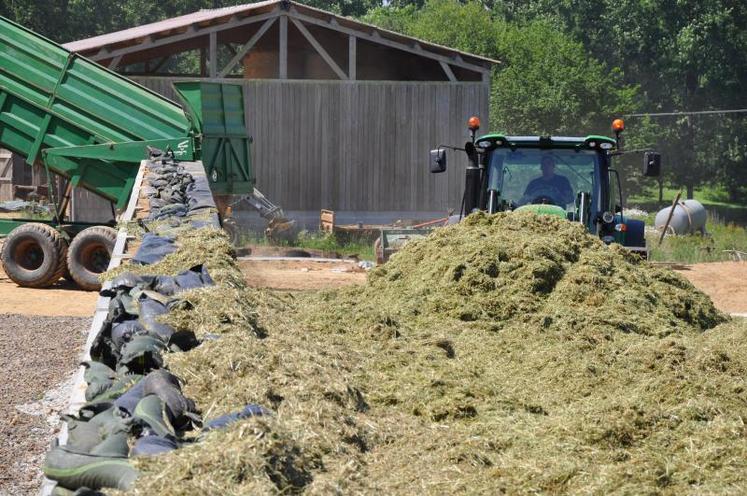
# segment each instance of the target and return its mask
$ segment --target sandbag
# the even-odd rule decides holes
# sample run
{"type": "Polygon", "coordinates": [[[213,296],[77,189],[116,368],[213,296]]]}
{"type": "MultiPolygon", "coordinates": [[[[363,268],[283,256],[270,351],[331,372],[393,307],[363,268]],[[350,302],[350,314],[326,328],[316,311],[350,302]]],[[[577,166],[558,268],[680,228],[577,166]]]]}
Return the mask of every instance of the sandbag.
{"type": "Polygon", "coordinates": [[[64,488],[60,486],[55,486],[51,492],[51,496],[106,496],[105,494],[99,491],[89,489],[84,487],[76,490],[75,491],[64,488]]]}
{"type": "Polygon", "coordinates": [[[110,368],[115,369],[119,360],[119,352],[112,342],[111,336],[112,322],[108,320],[103,323],[101,330],[96,335],[92,343],[89,353],[93,361],[103,364],[110,368]]]}
{"type": "Polygon", "coordinates": [[[152,292],[147,293],[143,292],[139,297],[140,318],[139,321],[143,328],[152,336],[157,337],[167,344],[174,332],[174,328],[168,325],[158,322],[158,317],[169,312],[167,305],[153,297],[152,292]]]}
{"type": "Polygon", "coordinates": [[[186,191],[186,195],[188,198],[188,206],[190,213],[198,211],[207,208],[211,208],[215,207],[215,202],[208,184],[207,178],[198,177],[194,182],[187,186],[186,191]]]}
{"type": "Polygon", "coordinates": [[[129,342],[124,345],[121,350],[121,358],[118,364],[119,368],[138,373],[144,373],[163,367],[163,362],[162,353],[165,349],[165,344],[157,338],[147,335],[137,335],[129,342]]]}
{"type": "Polygon", "coordinates": [[[78,418],[85,421],[88,421],[94,418],[98,415],[106,411],[111,409],[113,405],[108,403],[108,406],[105,402],[91,403],[90,402],[81,406],[77,414],[78,418]]]}
{"type": "Polygon", "coordinates": [[[111,330],[111,341],[114,347],[118,350],[126,343],[132,340],[135,335],[141,335],[146,334],[146,330],[137,319],[133,319],[113,324],[111,330]]]}
{"type": "Polygon", "coordinates": [[[85,392],[86,401],[90,401],[94,398],[101,395],[110,389],[117,377],[114,370],[102,363],[93,361],[81,363],[84,367],[84,380],[88,386],[85,392]]]}
{"type": "Polygon", "coordinates": [[[42,470],[46,477],[58,483],[61,487],[74,490],[83,487],[95,490],[103,488],[113,488],[123,490],[129,489],[137,477],[137,472],[128,461],[126,457],[120,456],[101,456],[77,452],[64,446],[57,446],[48,452],[42,470]]]}
{"type": "Polygon", "coordinates": [[[189,269],[175,276],[159,276],[155,278],[153,286],[154,290],[165,295],[173,295],[179,292],[206,286],[213,285],[214,283],[206,268],[201,264],[189,269]]]}
{"type": "Polygon", "coordinates": [[[187,414],[195,413],[196,409],[194,402],[190,399],[186,398],[182,393],[178,378],[166,370],[161,369],[151,372],[143,381],[143,391],[146,396],[152,394],[159,397],[165,405],[171,423],[177,430],[185,430],[190,427],[190,423],[193,417],[187,414]]]}
{"type": "Polygon", "coordinates": [[[271,415],[271,412],[261,406],[254,404],[247,405],[240,411],[220,416],[212,420],[206,422],[203,427],[203,432],[207,432],[213,430],[225,428],[231,424],[240,420],[256,416],[262,416],[271,415]]]}
{"type": "Polygon", "coordinates": [[[136,375],[130,375],[128,376],[124,376],[114,381],[104,390],[95,396],[94,396],[89,399],[89,395],[88,388],[86,391],[86,397],[89,403],[104,402],[110,403],[115,400],[125,393],[138,380],[140,376],[136,375]]]}
{"type": "Polygon", "coordinates": [[[88,421],[93,425],[97,425],[103,440],[109,436],[124,433],[129,433],[131,430],[131,420],[119,414],[119,411],[111,405],[108,409],[103,411],[92,418],[88,421]]]}
{"type": "Polygon", "coordinates": [[[101,382],[110,382],[116,379],[116,372],[112,369],[104,364],[94,361],[88,361],[81,364],[85,369],[84,372],[84,379],[86,383],[101,382]]]}
{"type": "Polygon", "coordinates": [[[166,217],[176,216],[177,217],[184,217],[188,212],[187,206],[181,203],[170,203],[176,201],[181,202],[184,198],[177,194],[173,194],[166,199],[169,204],[164,206],[156,213],[151,212],[150,219],[157,220],[166,217]]]}
{"type": "Polygon", "coordinates": [[[111,436],[122,434],[126,434],[130,432],[130,426],[127,420],[115,414],[115,409],[111,407],[90,418],[76,417],[66,416],[65,419],[67,423],[68,433],[67,446],[78,452],[89,453],[106,439],[111,436]]]}
{"type": "Polygon", "coordinates": [[[102,433],[99,425],[83,421],[70,418],[66,419],[68,436],[67,441],[67,445],[78,451],[88,453],[96,446],[103,441],[102,433]]]}
{"type": "Polygon", "coordinates": [[[149,431],[161,437],[168,437],[166,436],[176,437],[176,433],[174,428],[170,422],[168,413],[167,413],[165,404],[157,395],[148,395],[138,402],[133,415],[134,422],[138,423],[145,432],[149,431]]]}
{"type": "Polygon", "coordinates": [[[102,456],[113,456],[117,457],[122,456],[127,456],[129,452],[129,447],[127,442],[128,438],[127,433],[117,433],[106,437],[103,441],[91,449],[90,454],[102,456]]]}
{"type": "Polygon", "coordinates": [[[142,379],[127,390],[127,391],[114,401],[114,407],[126,413],[127,415],[132,416],[136,407],[138,402],[144,397],[144,379],[142,379]]]}
{"type": "Polygon", "coordinates": [[[110,298],[108,311],[107,320],[111,322],[119,322],[131,319],[138,316],[138,308],[132,297],[129,293],[131,290],[126,291],[119,291],[110,298]]]}
{"type": "Polygon", "coordinates": [[[130,272],[125,272],[112,280],[109,288],[101,291],[101,295],[110,297],[116,295],[117,291],[128,291],[133,288],[138,287],[149,287],[154,279],[154,276],[146,275],[137,275],[130,272]]]}
{"type": "Polygon", "coordinates": [[[176,441],[170,438],[166,438],[153,435],[149,435],[139,438],[136,442],[130,452],[130,456],[153,456],[175,450],[179,447],[176,441]]]}

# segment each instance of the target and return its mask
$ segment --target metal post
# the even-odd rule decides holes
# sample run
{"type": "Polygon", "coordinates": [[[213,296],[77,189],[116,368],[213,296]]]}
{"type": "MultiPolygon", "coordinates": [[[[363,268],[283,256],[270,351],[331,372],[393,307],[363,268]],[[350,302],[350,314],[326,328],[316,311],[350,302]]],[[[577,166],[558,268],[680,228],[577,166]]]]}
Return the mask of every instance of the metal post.
{"type": "Polygon", "coordinates": [[[59,222],[62,222],[66,216],[67,209],[69,204],[70,204],[73,192],[73,185],[71,180],[68,180],[65,189],[65,191],[61,200],[59,208],[58,207],[59,222]]]}
{"type": "Polygon", "coordinates": [[[214,31],[209,34],[209,53],[208,57],[209,63],[209,77],[213,78],[217,77],[217,32],[214,31]]]}
{"type": "Polygon", "coordinates": [[[288,48],[287,44],[288,24],[288,18],[286,14],[282,14],[279,19],[279,79],[287,79],[287,66],[288,48]]]}
{"type": "Polygon", "coordinates": [[[681,197],[682,191],[680,190],[673,201],[671,209],[668,215],[667,220],[663,228],[661,235],[659,239],[658,246],[660,247],[662,243],[668,229],[674,213],[677,206],[681,197]]]}
{"type": "Polygon", "coordinates": [[[348,72],[348,80],[357,80],[357,46],[356,37],[350,34],[349,39],[349,49],[348,72]]]}

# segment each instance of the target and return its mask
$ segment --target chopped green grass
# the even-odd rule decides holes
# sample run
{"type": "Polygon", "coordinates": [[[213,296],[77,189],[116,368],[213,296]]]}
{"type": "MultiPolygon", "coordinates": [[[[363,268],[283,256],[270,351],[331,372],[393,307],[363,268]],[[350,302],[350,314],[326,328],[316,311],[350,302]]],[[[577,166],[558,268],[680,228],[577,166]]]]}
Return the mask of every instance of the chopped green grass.
{"type": "MultiPolygon", "coordinates": [[[[173,453],[137,461],[142,473],[133,494],[427,494],[626,493],[633,494],[740,493],[747,490],[747,446],[743,419],[747,416],[747,368],[746,323],[730,320],[715,309],[709,299],[672,271],[648,265],[617,246],[608,247],[574,223],[528,214],[476,215],[406,246],[385,265],[372,271],[366,286],[296,295],[247,290],[245,303],[256,311],[256,324],[241,318],[228,322],[216,315],[199,324],[205,332],[219,328],[221,337],[186,353],[168,355],[168,368],[184,379],[184,392],[196,400],[207,419],[257,402],[276,412],[271,418],[245,420],[173,453]]],[[[208,309],[209,299],[196,303],[195,313],[208,309]]]]}

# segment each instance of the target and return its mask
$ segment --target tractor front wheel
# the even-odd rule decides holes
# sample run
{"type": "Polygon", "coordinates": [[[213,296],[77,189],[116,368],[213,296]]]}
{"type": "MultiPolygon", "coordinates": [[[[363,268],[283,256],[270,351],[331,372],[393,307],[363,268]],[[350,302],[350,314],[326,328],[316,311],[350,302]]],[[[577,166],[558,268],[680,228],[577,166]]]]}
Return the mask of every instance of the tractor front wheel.
{"type": "Polygon", "coordinates": [[[113,228],[102,226],[94,226],[81,231],[71,242],[67,255],[67,265],[71,276],[81,289],[89,291],[97,291],[102,287],[98,276],[107,270],[115,244],[117,233],[113,228]]]}
{"type": "Polygon", "coordinates": [[[28,223],[15,228],[5,240],[0,257],[6,275],[17,284],[22,287],[41,288],[50,286],[59,280],[63,275],[66,269],[66,261],[67,243],[60,233],[50,225],[39,223],[28,223]]]}

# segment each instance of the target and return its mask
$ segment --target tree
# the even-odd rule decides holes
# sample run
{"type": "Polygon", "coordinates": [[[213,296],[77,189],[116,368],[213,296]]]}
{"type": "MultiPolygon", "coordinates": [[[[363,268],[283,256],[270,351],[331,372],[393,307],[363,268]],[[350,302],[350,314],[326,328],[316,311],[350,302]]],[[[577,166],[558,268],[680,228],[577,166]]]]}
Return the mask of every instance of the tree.
{"type": "Polygon", "coordinates": [[[548,134],[608,134],[610,117],[635,108],[637,92],[636,87],[623,84],[621,72],[604,64],[588,55],[582,44],[563,33],[552,21],[537,20],[523,25],[502,22],[498,42],[498,50],[504,66],[496,71],[493,81],[491,104],[491,123],[509,132],[548,134]]]}
{"type": "Polygon", "coordinates": [[[518,23],[507,22],[503,16],[490,11],[481,3],[473,1],[462,3],[452,0],[428,0],[420,10],[413,5],[400,8],[382,8],[374,10],[364,19],[380,26],[468,52],[501,60],[501,65],[495,69],[492,79],[491,102],[491,129],[512,133],[586,133],[608,131],[609,115],[635,108],[636,87],[624,84],[620,71],[590,57],[581,43],[564,33],[560,23],[547,18],[518,23]]]}
{"type": "MultiPolygon", "coordinates": [[[[528,2],[505,0],[502,5],[507,17],[516,23],[551,17],[560,20],[564,28],[582,42],[594,57],[621,68],[626,82],[641,85],[642,108],[650,111],[695,110],[743,107],[747,90],[747,3],[731,0],[668,0],[657,2],[643,2],[637,0],[535,0],[528,2]]],[[[675,186],[686,186],[689,198],[698,184],[715,180],[720,164],[713,164],[713,157],[722,155],[722,150],[735,148],[731,145],[740,129],[737,125],[719,134],[712,133],[713,122],[697,117],[664,120],[658,125],[665,129],[658,146],[672,150],[668,162],[676,166],[668,170],[668,178],[675,186]]],[[[729,117],[720,122],[731,122],[729,117]]]]}

